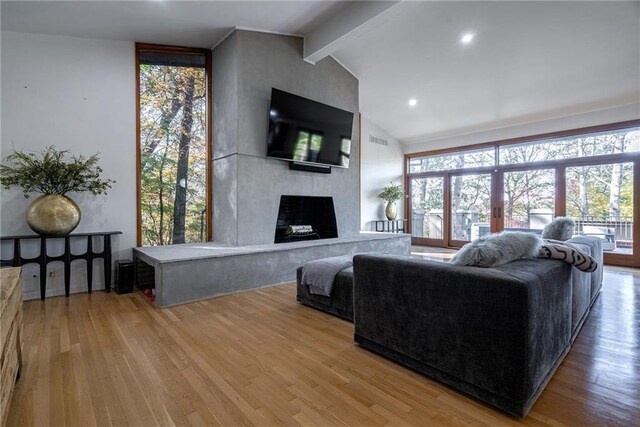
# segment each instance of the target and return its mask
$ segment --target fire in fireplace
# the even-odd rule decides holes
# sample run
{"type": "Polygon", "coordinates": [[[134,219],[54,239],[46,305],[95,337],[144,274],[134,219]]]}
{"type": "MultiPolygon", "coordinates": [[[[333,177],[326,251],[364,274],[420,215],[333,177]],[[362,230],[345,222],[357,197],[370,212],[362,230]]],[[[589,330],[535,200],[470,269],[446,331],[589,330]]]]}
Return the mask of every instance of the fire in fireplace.
{"type": "Polygon", "coordinates": [[[338,238],[334,206],[332,197],[298,196],[283,195],[281,198],[276,226],[274,243],[282,243],[309,240],[333,238],[338,238]]]}

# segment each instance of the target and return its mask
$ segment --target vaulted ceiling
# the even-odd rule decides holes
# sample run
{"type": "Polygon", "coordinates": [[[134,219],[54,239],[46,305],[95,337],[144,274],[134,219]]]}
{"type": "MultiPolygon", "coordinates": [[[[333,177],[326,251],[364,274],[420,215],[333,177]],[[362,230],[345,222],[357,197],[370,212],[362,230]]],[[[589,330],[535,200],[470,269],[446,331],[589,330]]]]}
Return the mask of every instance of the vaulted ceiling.
{"type": "Polygon", "coordinates": [[[167,44],[206,48],[212,47],[235,27],[241,27],[279,33],[302,35],[307,33],[316,23],[336,14],[349,3],[334,1],[157,1],[1,1],[1,18],[2,30],[118,40],[127,40],[148,43],[167,44]]]}
{"type": "Polygon", "coordinates": [[[333,54],[360,78],[360,110],[371,120],[404,142],[414,142],[559,117],[640,102],[640,2],[403,2],[389,11],[384,20],[359,37],[351,40],[333,54]],[[474,35],[472,42],[465,45],[459,40],[466,32],[474,35]],[[407,104],[411,97],[418,102],[413,108],[407,104]]]}
{"type": "Polygon", "coordinates": [[[305,59],[313,63],[331,54],[360,79],[360,112],[392,135],[409,144],[446,136],[480,131],[632,104],[640,105],[640,2],[455,2],[359,2],[313,1],[187,2],[177,1],[121,2],[1,1],[2,30],[202,47],[212,47],[235,27],[305,36],[305,59]],[[465,33],[475,36],[468,45],[459,41],[465,33]],[[415,99],[416,106],[408,106],[409,99],[415,99]]]}

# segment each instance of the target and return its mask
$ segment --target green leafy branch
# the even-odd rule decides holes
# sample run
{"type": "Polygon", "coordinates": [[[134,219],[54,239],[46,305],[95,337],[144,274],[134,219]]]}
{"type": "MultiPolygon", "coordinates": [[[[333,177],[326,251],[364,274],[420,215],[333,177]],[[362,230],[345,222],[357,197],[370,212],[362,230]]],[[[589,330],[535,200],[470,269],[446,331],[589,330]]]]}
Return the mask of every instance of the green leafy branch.
{"type": "Polygon", "coordinates": [[[103,170],[98,164],[99,160],[98,153],[87,158],[81,155],[73,155],[67,160],[68,150],[58,150],[52,145],[37,153],[27,153],[15,150],[3,160],[8,164],[0,164],[0,184],[8,189],[13,186],[21,187],[25,198],[28,198],[30,193],[36,192],[51,195],[63,195],[69,192],[89,192],[94,195],[106,194],[106,190],[116,181],[109,179],[101,179],[100,176],[103,170]]]}
{"type": "Polygon", "coordinates": [[[403,198],[405,194],[401,185],[395,185],[391,182],[389,186],[386,186],[383,190],[377,197],[387,202],[394,202],[403,198]]]}

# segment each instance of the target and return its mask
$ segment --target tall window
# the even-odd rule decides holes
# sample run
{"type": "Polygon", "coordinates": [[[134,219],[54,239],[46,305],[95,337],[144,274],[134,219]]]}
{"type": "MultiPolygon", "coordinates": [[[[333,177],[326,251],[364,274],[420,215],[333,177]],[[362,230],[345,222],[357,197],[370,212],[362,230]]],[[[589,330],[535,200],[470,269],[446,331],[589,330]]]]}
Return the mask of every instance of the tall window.
{"type": "Polygon", "coordinates": [[[138,161],[138,245],[162,245],[205,241],[211,239],[210,156],[210,54],[208,50],[137,44],[136,48],[138,91],[137,95],[138,161]]]}

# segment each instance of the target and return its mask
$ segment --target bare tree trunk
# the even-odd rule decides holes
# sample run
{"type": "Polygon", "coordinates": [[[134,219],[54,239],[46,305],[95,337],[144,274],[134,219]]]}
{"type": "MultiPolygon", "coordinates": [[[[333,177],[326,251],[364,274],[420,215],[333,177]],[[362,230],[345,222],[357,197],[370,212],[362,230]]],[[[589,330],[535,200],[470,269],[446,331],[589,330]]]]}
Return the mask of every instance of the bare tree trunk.
{"type": "Polygon", "coordinates": [[[164,245],[164,185],[164,181],[163,176],[164,168],[167,156],[166,147],[165,149],[160,166],[159,175],[160,184],[159,187],[159,209],[160,215],[158,231],[159,241],[159,245],[164,245]]]}
{"type": "Polygon", "coordinates": [[[612,169],[610,187],[609,210],[609,220],[613,220],[618,221],[620,218],[620,196],[622,180],[622,164],[619,163],[612,165],[612,169]]]}
{"type": "MultiPolygon", "coordinates": [[[[612,165],[611,179],[610,184],[609,216],[609,220],[613,220],[617,221],[620,220],[620,200],[622,180],[622,169],[623,165],[620,163],[612,165]]],[[[614,142],[614,153],[620,153],[624,151],[624,145],[626,134],[625,136],[620,137],[618,141],[614,142]]]]}
{"type": "Polygon", "coordinates": [[[510,175],[504,174],[504,191],[505,195],[504,206],[504,224],[506,228],[510,227],[513,222],[514,206],[515,201],[514,198],[514,192],[511,187],[514,186],[511,182],[510,175]]]}
{"type": "MultiPolygon", "coordinates": [[[[422,236],[425,236],[429,237],[429,231],[426,226],[427,222],[424,218],[430,218],[430,214],[428,213],[431,209],[427,209],[427,203],[426,205],[427,197],[427,179],[421,179],[420,182],[420,189],[421,201],[424,206],[423,211],[423,220],[420,226],[422,229],[422,236]]],[[[413,212],[413,199],[410,204],[412,204],[411,209],[411,215],[413,212]]],[[[413,219],[413,214],[412,217],[413,219]]]]}
{"type": "Polygon", "coordinates": [[[186,205],[188,174],[189,147],[191,140],[191,133],[193,121],[193,116],[192,112],[193,108],[194,91],[195,75],[189,75],[185,83],[185,95],[183,103],[183,116],[180,131],[179,148],[177,168],[175,197],[173,221],[173,244],[185,242],[186,205]]]}
{"type": "MultiPolygon", "coordinates": [[[[584,166],[579,168],[578,176],[579,190],[579,207],[580,211],[581,219],[586,220],[588,219],[589,211],[589,205],[587,193],[588,167],[584,166]]],[[[578,153],[579,157],[583,157],[585,154],[585,149],[584,144],[587,142],[583,138],[578,144],[578,153]]]]}
{"type": "MultiPolygon", "coordinates": [[[[454,176],[453,187],[451,202],[451,209],[452,229],[453,233],[452,238],[456,240],[464,240],[466,237],[466,227],[464,215],[458,215],[457,211],[459,210],[462,197],[462,184],[463,176],[454,176]]],[[[456,157],[456,169],[460,169],[464,167],[464,158],[462,154],[456,157]]]]}
{"type": "Polygon", "coordinates": [[[589,217],[589,203],[587,193],[588,167],[581,167],[581,168],[578,174],[579,184],[579,204],[581,219],[585,220],[589,217]]]}
{"type": "MultiPolygon", "coordinates": [[[[455,176],[454,179],[452,199],[452,212],[455,213],[459,209],[462,196],[462,182],[463,176],[455,176]]],[[[464,159],[463,155],[459,155],[456,159],[456,163],[455,168],[458,169],[462,169],[464,166],[464,159]]]]}
{"type": "Polygon", "coordinates": [[[462,176],[454,176],[451,208],[452,228],[453,234],[452,238],[456,240],[464,240],[465,236],[464,230],[465,230],[464,218],[462,214],[457,214],[460,207],[460,203],[462,195],[462,176]]]}
{"type": "Polygon", "coordinates": [[[532,207],[531,198],[532,200],[531,193],[531,189],[530,185],[532,180],[530,174],[534,173],[536,172],[530,171],[524,172],[525,190],[525,202],[527,217],[527,223],[528,221],[527,227],[531,229],[531,213],[532,207]]]}
{"type": "Polygon", "coordinates": [[[162,139],[166,137],[169,131],[170,124],[178,113],[182,105],[178,96],[172,99],[170,109],[163,109],[158,131],[150,143],[144,148],[143,155],[148,155],[154,152],[156,148],[162,140],[162,139]]]}
{"type": "MultiPolygon", "coordinates": [[[[169,130],[171,123],[178,113],[182,105],[182,100],[179,92],[174,91],[168,108],[162,108],[162,111],[158,127],[150,142],[144,149],[142,153],[144,156],[153,153],[162,140],[168,137],[169,130]]],[[[164,71],[162,76],[164,85],[167,85],[171,87],[176,86],[179,82],[178,74],[172,73],[169,67],[163,67],[164,71]]]]}

